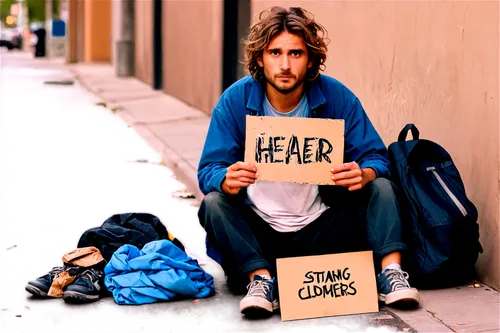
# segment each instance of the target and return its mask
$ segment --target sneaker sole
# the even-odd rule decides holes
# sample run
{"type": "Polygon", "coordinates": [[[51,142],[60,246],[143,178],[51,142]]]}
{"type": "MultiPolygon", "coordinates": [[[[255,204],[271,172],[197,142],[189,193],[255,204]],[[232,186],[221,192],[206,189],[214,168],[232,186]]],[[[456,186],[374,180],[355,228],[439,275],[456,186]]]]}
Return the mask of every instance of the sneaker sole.
{"type": "MultiPolygon", "coordinates": [[[[262,297],[256,296],[247,296],[241,300],[240,305],[240,313],[251,316],[255,316],[272,314],[276,308],[275,302],[271,303],[262,297]]],[[[278,304],[277,308],[279,308],[278,304]]]]}
{"type": "Polygon", "coordinates": [[[392,292],[387,295],[379,295],[379,301],[383,302],[387,305],[405,306],[415,306],[419,304],[420,300],[419,294],[417,290],[413,288],[408,288],[410,289],[405,289],[392,292]]]}
{"type": "Polygon", "coordinates": [[[47,293],[32,285],[28,284],[24,289],[33,295],[42,298],[50,298],[47,293]]]}
{"type": "Polygon", "coordinates": [[[99,300],[100,296],[98,295],[89,295],[73,291],[65,291],[62,297],[64,301],[69,302],[79,303],[88,302],[93,302],[99,300]]]}

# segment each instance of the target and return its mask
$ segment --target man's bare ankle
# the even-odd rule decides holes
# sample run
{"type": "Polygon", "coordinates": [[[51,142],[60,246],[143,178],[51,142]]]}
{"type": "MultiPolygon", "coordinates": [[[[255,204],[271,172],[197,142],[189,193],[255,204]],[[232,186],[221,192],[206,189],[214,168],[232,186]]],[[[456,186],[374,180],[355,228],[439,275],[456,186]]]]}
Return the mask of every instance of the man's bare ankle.
{"type": "Polygon", "coordinates": [[[249,273],[249,277],[250,281],[254,281],[253,280],[254,275],[259,275],[264,277],[271,278],[271,276],[270,272],[266,269],[258,269],[249,273]]]}

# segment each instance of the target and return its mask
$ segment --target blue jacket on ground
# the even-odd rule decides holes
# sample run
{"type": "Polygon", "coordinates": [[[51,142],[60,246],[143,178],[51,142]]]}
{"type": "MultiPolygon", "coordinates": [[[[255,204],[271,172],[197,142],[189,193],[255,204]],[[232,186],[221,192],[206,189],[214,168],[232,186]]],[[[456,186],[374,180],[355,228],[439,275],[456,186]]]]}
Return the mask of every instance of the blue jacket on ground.
{"type": "MultiPolygon", "coordinates": [[[[244,161],[246,124],[246,115],[263,116],[263,105],[265,90],[265,83],[256,81],[250,75],[236,82],[223,93],[213,111],[207,137],[198,168],[198,179],[200,191],[205,194],[214,191],[222,192],[221,185],[225,177],[227,167],[239,161],[244,161]]],[[[348,88],[338,81],[325,75],[320,75],[317,79],[307,85],[306,92],[309,106],[311,110],[311,117],[318,118],[343,119],[345,123],[344,162],[356,161],[361,168],[372,168],[376,173],[377,177],[389,178],[389,164],[386,147],[367,116],[359,100],[348,88]]],[[[329,185],[320,185],[320,188],[329,185]]]]}
{"type": "Polygon", "coordinates": [[[169,240],[161,240],[148,243],[140,251],[137,247],[130,245],[123,245],[114,253],[110,261],[105,267],[105,286],[113,295],[116,304],[145,304],[185,297],[204,298],[212,295],[215,291],[213,277],[205,272],[199,265],[197,261],[191,258],[169,240]]]}

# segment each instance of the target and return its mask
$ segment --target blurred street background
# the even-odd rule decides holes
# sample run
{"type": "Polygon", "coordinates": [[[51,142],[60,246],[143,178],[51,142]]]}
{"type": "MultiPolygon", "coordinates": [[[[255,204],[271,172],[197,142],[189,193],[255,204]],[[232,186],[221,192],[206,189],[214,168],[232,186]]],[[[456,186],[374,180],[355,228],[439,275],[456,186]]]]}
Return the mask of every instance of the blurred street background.
{"type": "Polygon", "coordinates": [[[320,1],[194,0],[0,0],[0,270],[0,332],[86,331],[90,328],[108,332],[197,331],[219,332],[307,330],[353,332],[367,331],[472,332],[499,332],[500,245],[499,42],[499,1],[320,1]],[[386,145],[395,141],[404,124],[415,123],[421,136],[440,143],[451,154],[461,174],[469,196],[478,208],[482,252],[476,266],[479,279],[476,284],[442,290],[422,291],[422,307],[413,311],[382,309],[379,314],[330,318],[281,323],[278,315],[263,321],[244,320],[238,312],[239,297],[228,294],[221,268],[205,255],[204,234],[196,215],[201,195],[196,182],[196,170],[213,108],[223,90],[248,73],[243,66],[243,39],[259,11],[274,5],[305,7],[329,31],[329,50],[325,73],[345,83],[359,98],[386,145]],[[142,211],[157,215],[171,233],[187,245],[188,252],[216,279],[217,296],[197,302],[187,301],[132,307],[119,307],[109,297],[91,305],[67,306],[60,300],[33,300],[24,289],[26,283],[60,264],[62,254],[75,248],[81,233],[89,228],[99,226],[112,214],[142,211]],[[100,323],[98,328],[90,326],[89,319],[100,323]]]}

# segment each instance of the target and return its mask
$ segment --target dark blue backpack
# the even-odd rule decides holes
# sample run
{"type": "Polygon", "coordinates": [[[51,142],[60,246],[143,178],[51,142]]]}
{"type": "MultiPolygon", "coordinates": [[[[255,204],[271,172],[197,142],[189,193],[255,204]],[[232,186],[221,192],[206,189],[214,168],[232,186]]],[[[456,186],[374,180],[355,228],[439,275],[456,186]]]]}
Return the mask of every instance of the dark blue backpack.
{"type": "Polygon", "coordinates": [[[403,194],[402,207],[405,237],[409,250],[404,256],[405,269],[410,273],[410,283],[421,288],[438,288],[449,287],[467,283],[475,278],[475,266],[479,253],[483,251],[479,241],[479,227],[477,223],[478,213],[473,203],[467,198],[464,186],[458,170],[448,152],[438,144],[429,140],[419,139],[419,130],[412,124],[407,124],[399,135],[398,140],[388,147],[389,159],[392,165],[392,178],[403,194]],[[413,133],[413,140],[405,141],[409,130],[413,133]]]}

